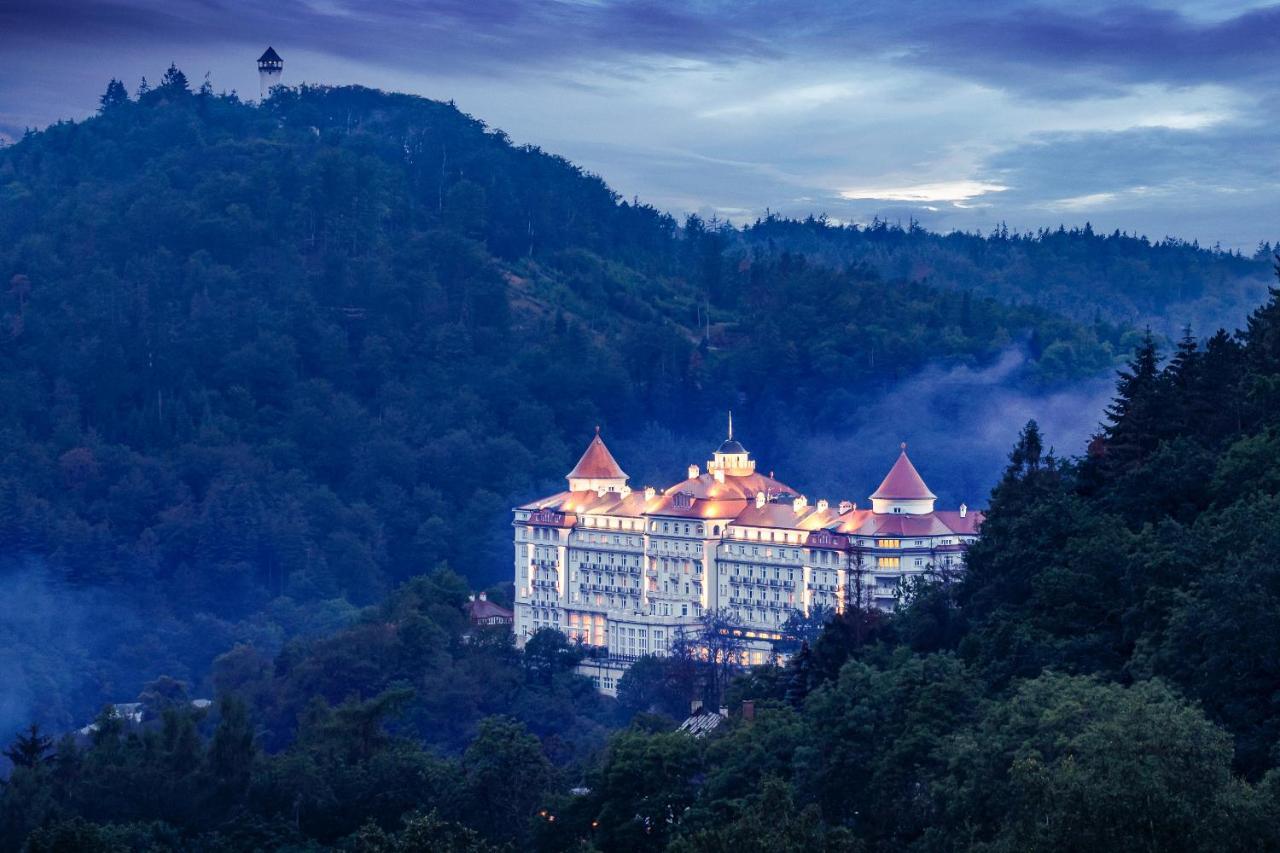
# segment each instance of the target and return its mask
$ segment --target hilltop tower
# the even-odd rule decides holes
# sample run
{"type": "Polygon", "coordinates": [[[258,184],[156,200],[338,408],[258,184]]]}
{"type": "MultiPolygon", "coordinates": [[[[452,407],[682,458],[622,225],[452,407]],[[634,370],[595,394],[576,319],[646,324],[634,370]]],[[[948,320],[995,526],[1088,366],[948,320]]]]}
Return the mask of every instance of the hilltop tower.
{"type": "Polygon", "coordinates": [[[265,100],[269,95],[272,87],[281,84],[283,68],[283,60],[273,48],[269,46],[257,62],[260,78],[260,99],[265,100]]]}

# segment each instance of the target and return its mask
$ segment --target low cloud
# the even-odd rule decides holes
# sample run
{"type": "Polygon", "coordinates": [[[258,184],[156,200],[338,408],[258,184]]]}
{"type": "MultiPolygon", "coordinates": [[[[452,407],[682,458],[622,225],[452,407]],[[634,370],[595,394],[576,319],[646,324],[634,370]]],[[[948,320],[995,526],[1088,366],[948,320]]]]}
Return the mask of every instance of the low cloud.
{"type": "Polygon", "coordinates": [[[1010,187],[1001,184],[975,180],[955,180],[895,186],[850,188],[840,191],[839,197],[850,200],[878,200],[922,203],[943,202],[962,202],[992,193],[1006,192],[1010,187]]]}
{"type": "MultiPolygon", "coordinates": [[[[761,422],[772,415],[751,411],[737,412],[735,434],[752,453],[761,471],[770,472],[811,499],[852,500],[863,506],[896,459],[900,442],[908,442],[908,453],[943,506],[986,506],[990,490],[1002,474],[1020,430],[1033,418],[1060,456],[1081,455],[1104,416],[1104,410],[1114,392],[1114,374],[1107,373],[1057,390],[1040,393],[1019,388],[1029,360],[1022,348],[1010,347],[989,367],[929,367],[887,389],[848,389],[857,402],[815,429],[802,428],[792,421],[761,422]]],[[[636,488],[646,485],[665,487],[684,478],[687,464],[704,465],[723,434],[719,423],[692,430],[674,431],[669,424],[652,424],[629,436],[609,439],[610,446],[636,488]]]]}
{"type": "Polygon", "coordinates": [[[863,506],[897,457],[899,443],[907,442],[909,455],[944,507],[966,502],[973,507],[985,506],[991,489],[1003,471],[1020,430],[1033,418],[1060,455],[1080,455],[1102,419],[1104,410],[1114,392],[1114,377],[1109,374],[1082,381],[1068,388],[1042,393],[1018,390],[1017,377],[1028,364],[1024,351],[1011,347],[990,367],[931,367],[885,391],[862,401],[840,422],[814,434],[795,436],[795,442],[781,446],[777,467],[787,481],[813,499],[854,500],[863,506]]]}

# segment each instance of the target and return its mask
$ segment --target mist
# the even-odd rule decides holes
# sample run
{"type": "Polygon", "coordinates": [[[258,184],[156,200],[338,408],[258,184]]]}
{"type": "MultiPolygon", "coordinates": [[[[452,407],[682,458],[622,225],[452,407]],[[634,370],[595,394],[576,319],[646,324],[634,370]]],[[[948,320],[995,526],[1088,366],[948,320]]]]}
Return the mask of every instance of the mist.
{"type": "MultiPolygon", "coordinates": [[[[806,428],[802,417],[791,419],[754,417],[750,409],[735,414],[736,435],[753,455],[761,472],[774,472],[777,478],[812,499],[849,500],[864,506],[897,457],[900,443],[907,442],[909,455],[943,507],[984,507],[1022,427],[1032,418],[1038,422],[1046,439],[1061,456],[1080,455],[1098,426],[1114,391],[1114,374],[1110,372],[1051,391],[1032,391],[1022,379],[1030,360],[1022,347],[1009,347],[989,367],[930,366],[889,388],[850,390],[856,405],[843,409],[839,417],[828,416],[830,427],[806,428]]],[[[621,465],[631,474],[633,486],[665,486],[684,478],[687,464],[704,465],[723,435],[723,426],[708,432],[678,431],[651,423],[633,435],[610,442],[621,465]]]]}
{"type": "Polygon", "coordinates": [[[5,592],[0,598],[0,730],[0,741],[6,743],[17,730],[35,721],[47,729],[61,732],[84,724],[85,712],[107,701],[129,699],[137,694],[136,684],[121,681],[119,656],[122,646],[143,627],[136,608],[125,597],[100,588],[76,587],[62,581],[44,560],[32,557],[0,560],[0,584],[5,592]]]}

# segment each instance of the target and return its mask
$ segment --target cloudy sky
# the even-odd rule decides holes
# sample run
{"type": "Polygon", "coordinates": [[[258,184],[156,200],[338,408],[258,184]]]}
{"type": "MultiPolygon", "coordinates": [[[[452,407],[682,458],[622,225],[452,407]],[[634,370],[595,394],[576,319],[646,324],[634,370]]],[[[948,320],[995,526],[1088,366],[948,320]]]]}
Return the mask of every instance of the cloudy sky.
{"type": "Polygon", "coordinates": [[[256,56],[270,43],[285,59],[285,82],[358,83],[448,99],[514,137],[562,154],[605,177],[618,191],[678,213],[697,210],[742,222],[769,208],[789,214],[822,213],[843,221],[918,218],[931,229],[988,229],[1002,220],[1019,229],[1081,223],[1250,250],[1280,233],[1280,6],[1223,0],[1188,3],[986,3],[691,0],[281,0],[247,3],[220,0],[0,0],[0,135],[90,113],[108,78],[155,80],[174,61],[195,81],[208,73],[215,87],[257,97],[256,56]]]}

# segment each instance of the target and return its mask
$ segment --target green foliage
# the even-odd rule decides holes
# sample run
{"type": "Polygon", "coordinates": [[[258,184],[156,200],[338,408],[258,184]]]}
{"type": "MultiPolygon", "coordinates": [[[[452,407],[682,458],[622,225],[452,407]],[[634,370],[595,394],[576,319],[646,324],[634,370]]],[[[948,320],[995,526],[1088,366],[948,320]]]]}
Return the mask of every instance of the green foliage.
{"type": "Polygon", "coordinates": [[[132,101],[113,80],[95,120],[55,126],[0,152],[0,280],[9,281],[0,356],[0,547],[17,555],[10,637],[65,725],[96,693],[62,697],[56,662],[97,656],[46,653],[20,624],[35,573],[60,602],[94,590],[105,597],[77,620],[109,636],[97,681],[141,695],[140,721],[106,706],[87,735],[52,742],[33,726],[5,751],[14,768],[0,791],[0,848],[38,850],[789,850],[866,851],[1277,850],[1280,815],[1278,634],[1280,291],[1238,336],[1185,337],[1164,365],[1156,341],[983,297],[1027,292],[1019,267],[1071,262],[1047,292],[1103,269],[1129,268],[1135,306],[1157,304],[1150,271],[1182,263],[1183,304],[1207,270],[1249,272],[1257,263],[1180,244],[1066,232],[988,238],[769,220],[743,231],[620,202],[600,180],[438,103],[356,89],[281,89],[261,108],[198,91],[174,68],[132,101]],[[763,667],[726,685],[732,648],[637,662],[610,703],[573,671],[585,650],[545,631],[517,652],[506,634],[471,630],[461,609],[471,586],[505,573],[510,504],[557,481],[589,423],[633,424],[675,410],[698,422],[731,400],[755,406],[764,435],[834,417],[856,388],[887,383],[936,359],[979,365],[1022,340],[1033,363],[1020,382],[1048,383],[1110,366],[1122,341],[1138,346],[1101,433],[1080,462],[1057,459],[1033,421],[1016,444],[962,579],[940,573],[911,588],[899,613],[883,614],[857,600],[824,624],[792,624],[806,640],[788,665],[763,667]],[[672,730],[693,697],[754,702],[755,719],[732,718],[703,739],[672,730]],[[97,624],[125,589],[145,619],[113,629],[97,624]],[[214,709],[193,708],[188,685],[209,683],[220,693],[214,709]],[[988,255],[1009,277],[977,280],[988,255]],[[898,281],[932,275],[952,289],[898,281]],[[852,251],[884,272],[846,265],[852,251]]]}
{"type": "MultiPolygon", "coordinates": [[[[1002,225],[987,235],[959,232],[940,235],[925,230],[915,223],[894,224],[878,218],[869,225],[833,223],[819,216],[797,222],[772,215],[745,230],[744,239],[771,252],[800,252],[827,265],[864,264],[889,277],[920,278],[940,287],[980,293],[1010,302],[1028,302],[1080,320],[1150,323],[1166,336],[1176,336],[1185,317],[1197,317],[1206,327],[1235,322],[1266,296],[1272,254],[1268,246],[1252,257],[1169,237],[1153,241],[1144,236],[1116,231],[1110,234],[1096,233],[1089,225],[1015,233],[1002,225]]],[[[1049,358],[1059,343],[1042,341],[1043,356],[1049,358]]]]}
{"type": "Polygon", "coordinates": [[[1260,849],[1278,842],[1273,829],[1265,826],[1258,793],[1231,776],[1231,739],[1159,682],[1149,682],[1126,689],[1083,678],[1047,676],[1025,683],[1009,700],[990,702],[975,724],[949,747],[950,777],[940,799],[951,820],[962,820],[982,849],[995,851],[1122,850],[1201,850],[1260,849]]]}
{"type": "Polygon", "coordinates": [[[1019,380],[1032,384],[1074,379],[1112,365],[1120,329],[1070,323],[1043,311],[881,276],[865,268],[817,265],[796,254],[758,252],[730,227],[693,218],[683,228],[653,208],[622,201],[599,178],[533,147],[521,147],[448,104],[352,87],[280,89],[261,107],[192,87],[175,66],[133,100],[113,80],[92,120],[57,124],[0,151],[0,382],[0,544],[61,598],[111,590],[102,607],[137,616],[112,632],[95,623],[91,649],[32,641],[25,657],[51,724],[67,727],[104,702],[133,694],[160,672],[199,686],[213,657],[242,642],[274,655],[288,639],[330,633],[405,580],[445,563],[480,586],[508,575],[510,506],[556,489],[592,424],[611,423],[620,436],[678,410],[689,425],[717,422],[728,405],[753,411],[762,455],[788,430],[832,421],[860,389],[879,389],[933,361],[984,365],[1012,342],[1033,338],[1041,355],[1019,380]],[[81,656],[106,671],[67,675],[81,656]]]}

